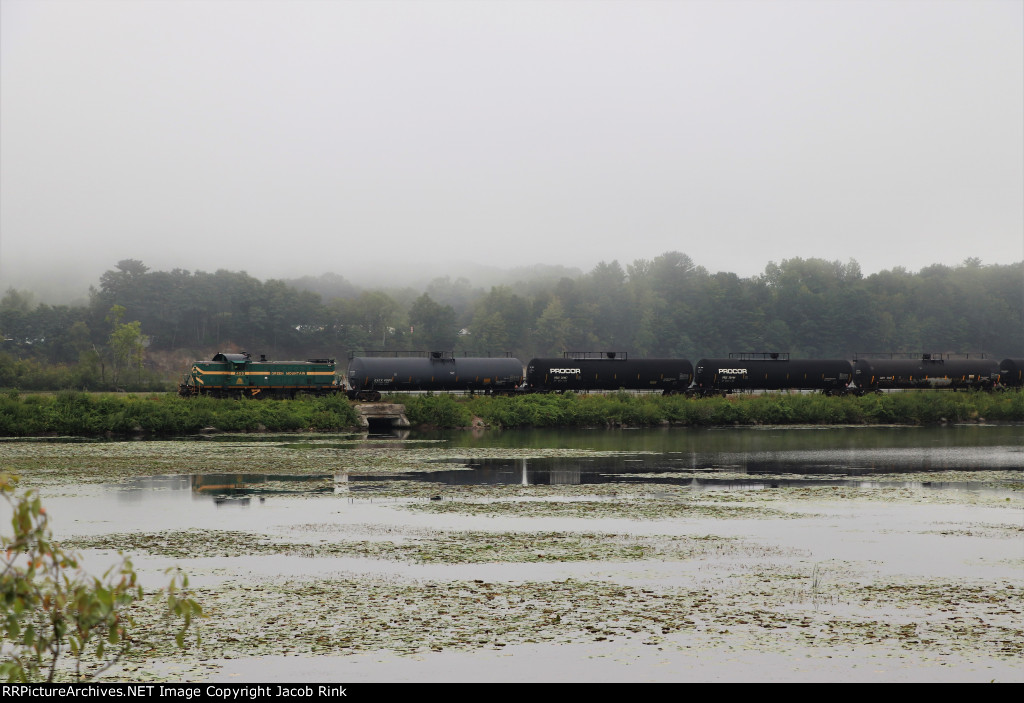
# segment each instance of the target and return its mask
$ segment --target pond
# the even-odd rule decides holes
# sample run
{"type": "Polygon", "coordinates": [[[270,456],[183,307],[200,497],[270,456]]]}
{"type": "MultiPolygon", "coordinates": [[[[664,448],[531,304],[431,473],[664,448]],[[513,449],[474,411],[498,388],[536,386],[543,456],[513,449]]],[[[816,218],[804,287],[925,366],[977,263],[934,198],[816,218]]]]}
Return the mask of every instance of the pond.
{"type": "Polygon", "coordinates": [[[179,513],[185,526],[202,504],[249,506],[253,497],[305,494],[360,493],[378,491],[389,482],[410,481],[447,485],[572,485],[604,483],[683,486],[693,489],[871,485],[872,479],[891,481],[905,475],[903,485],[926,487],[930,490],[974,490],[1012,494],[1013,488],[993,487],[989,472],[1024,470],[1024,432],[1020,426],[961,426],[936,428],[847,428],[597,431],[523,430],[481,433],[415,433],[410,431],[338,441],[322,437],[298,442],[293,437],[259,438],[240,436],[202,438],[200,447],[207,443],[252,446],[253,464],[258,467],[260,451],[350,451],[359,446],[404,453],[442,445],[458,456],[458,446],[501,455],[507,448],[573,450],[599,454],[511,458],[459,457],[425,460],[415,471],[378,473],[344,470],[334,473],[271,474],[250,472],[166,475],[132,478],[104,487],[118,498],[115,504],[179,500],[174,492],[209,498],[179,513]],[[936,480],[930,476],[940,473],[960,480],[936,480]]]}
{"type": "Polygon", "coordinates": [[[127,663],[117,677],[204,681],[453,681],[926,680],[1023,680],[1019,661],[1024,652],[1024,426],[958,425],[926,428],[854,427],[441,432],[358,435],[217,436],[168,441],[106,442],[0,441],[0,461],[43,495],[59,537],[99,569],[124,549],[147,575],[177,564],[188,570],[209,613],[201,651],[127,663]]]}

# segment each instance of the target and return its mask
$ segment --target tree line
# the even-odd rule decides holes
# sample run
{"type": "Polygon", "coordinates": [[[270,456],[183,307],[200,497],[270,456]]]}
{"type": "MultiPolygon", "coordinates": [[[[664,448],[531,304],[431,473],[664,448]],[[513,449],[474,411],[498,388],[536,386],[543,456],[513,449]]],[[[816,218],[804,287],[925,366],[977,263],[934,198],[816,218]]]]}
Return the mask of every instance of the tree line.
{"type": "Polygon", "coordinates": [[[180,359],[208,358],[217,351],[245,350],[275,359],[331,356],[343,360],[348,353],[370,350],[445,350],[474,355],[511,353],[522,359],[571,351],[624,351],[635,357],[702,357],[749,351],[783,351],[795,358],[847,358],[858,352],[985,352],[996,358],[1024,356],[1024,262],[987,266],[972,258],[957,266],[932,265],[914,273],[898,267],[864,277],[857,263],[796,258],[768,264],[762,274],[746,278],[727,272],[711,273],[681,252],[668,252],[650,260],[602,263],[589,272],[552,278],[524,278],[520,283],[483,288],[463,278],[438,277],[421,290],[398,286],[359,288],[336,274],[292,280],[259,280],[241,271],[154,271],[138,260],[123,260],[101,277],[84,306],[34,304],[31,292],[9,289],[0,301],[0,387],[27,387],[23,379],[32,374],[64,374],[41,381],[43,386],[93,388],[165,384],[168,370],[153,366],[162,353],[180,359]]]}

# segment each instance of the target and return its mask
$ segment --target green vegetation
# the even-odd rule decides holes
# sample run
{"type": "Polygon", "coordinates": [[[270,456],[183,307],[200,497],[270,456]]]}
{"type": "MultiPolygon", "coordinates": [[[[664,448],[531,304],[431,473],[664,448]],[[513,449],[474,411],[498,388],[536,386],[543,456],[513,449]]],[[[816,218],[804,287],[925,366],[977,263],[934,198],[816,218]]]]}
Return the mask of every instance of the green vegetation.
{"type": "Polygon", "coordinates": [[[473,414],[466,399],[447,394],[435,395],[428,394],[419,396],[389,396],[390,401],[404,405],[406,417],[412,425],[430,425],[442,428],[468,427],[472,424],[473,414]]]}
{"type": "Polygon", "coordinates": [[[30,493],[15,497],[16,479],[0,473],[0,492],[12,511],[12,535],[0,535],[0,599],[4,644],[0,667],[0,679],[9,682],[55,681],[63,671],[75,681],[90,680],[128,656],[133,650],[151,646],[142,636],[172,637],[179,648],[186,648],[186,636],[196,618],[202,617],[202,607],[182,589],[188,589],[188,577],[177,571],[167,588],[152,597],[162,601],[166,620],[181,620],[172,633],[153,632],[151,627],[138,627],[131,607],[147,598],[129,559],[125,558],[100,578],[86,575],[80,568],[79,557],[54,543],[47,514],[38,497],[30,493]],[[73,662],[72,672],[60,667],[63,658],[73,662]]]}
{"type": "Polygon", "coordinates": [[[87,390],[164,391],[171,387],[155,370],[145,368],[146,348],[150,342],[149,337],[142,334],[140,321],[122,322],[126,308],[115,303],[109,310],[94,342],[84,321],[69,322],[78,315],[66,308],[63,314],[53,316],[55,309],[40,305],[35,312],[29,312],[28,297],[10,290],[0,303],[0,341],[13,343],[8,345],[15,353],[0,353],[0,388],[28,390],[54,390],[72,388],[87,390]],[[40,337],[3,339],[5,333],[28,329],[40,324],[33,332],[40,337]],[[70,325],[68,329],[58,326],[61,320],[70,325]]]}
{"type": "Polygon", "coordinates": [[[400,288],[361,290],[335,275],[289,281],[260,281],[242,272],[152,271],[140,261],[125,259],[102,275],[87,304],[79,306],[35,304],[32,292],[9,289],[0,298],[0,389],[39,390],[166,390],[195,359],[209,359],[215,352],[248,350],[277,360],[331,357],[341,360],[352,350],[442,350],[473,355],[510,352],[525,362],[536,356],[561,355],[563,351],[621,351],[633,357],[721,357],[733,352],[781,351],[798,358],[849,358],[857,352],[985,352],[997,360],[1024,354],[1024,262],[985,266],[971,259],[956,267],[933,265],[914,273],[898,268],[864,276],[857,263],[796,258],[767,264],[762,275],[745,278],[726,272],[711,273],[680,252],[667,252],[650,260],[602,263],[589,272],[540,267],[477,286],[464,279],[437,278],[422,289],[400,288]]]}
{"type": "MultiPolygon", "coordinates": [[[[492,532],[428,531],[398,542],[388,540],[347,539],[316,544],[291,543],[239,531],[201,530],[192,529],[157,533],[124,533],[75,539],[76,547],[84,549],[109,549],[113,545],[128,546],[134,551],[180,558],[213,557],[236,557],[242,555],[301,555],[305,557],[332,557],[347,556],[404,561],[414,563],[453,563],[518,562],[629,561],[656,558],[664,560],[688,559],[734,545],[732,538],[675,536],[648,539],[631,535],[579,532],[509,532],[498,534],[492,532]]],[[[454,512],[469,512],[477,504],[456,502],[454,512]]],[[[544,511],[552,504],[538,503],[536,512],[546,515],[563,513],[544,511]]],[[[520,503],[511,503],[512,509],[503,511],[511,514],[520,503]]]]}
{"type": "MultiPolygon", "coordinates": [[[[921,391],[839,397],[816,394],[768,394],[705,398],[620,393],[527,395],[510,397],[439,395],[394,395],[383,400],[404,405],[407,417],[413,425],[456,429],[481,424],[494,427],[582,427],[675,425],[680,426],[880,424],[928,424],[983,421],[1024,422],[1024,391],[988,392],[921,391]]],[[[240,400],[178,397],[170,394],[130,395],[61,391],[52,395],[8,393],[0,396],[0,436],[37,436],[46,435],[91,436],[145,434],[167,436],[193,434],[209,428],[224,432],[330,431],[358,427],[358,417],[351,403],[342,396],[288,400],[240,400]]]]}
{"type": "Polygon", "coordinates": [[[467,426],[465,414],[480,418],[487,425],[505,427],[565,427],[677,425],[686,426],[707,426],[773,424],[924,424],[973,421],[1024,421],[1024,391],[998,393],[970,392],[923,391],[856,396],[832,397],[816,394],[763,394],[699,399],[682,396],[638,395],[625,393],[597,394],[532,395],[515,397],[477,397],[463,401],[467,413],[459,414],[447,404],[438,415],[430,415],[427,398],[405,401],[410,421],[442,427],[467,426]]]}
{"type": "Polygon", "coordinates": [[[267,431],[331,430],[357,426],[357,416],[349,402],[342,396],[323,398],[304,398],[291,401],[263,400],[218,400],[207,398],[183,398],[167,394],[153,394],[146,396],[116,395],[93,395],[75,391],[62,391],[54,395],[21,395],[12,391],[0,397],[0,436],[36,436],[40,435],[99,436],[107,434],[122,435],[142,433],[166,435],[192,434],[209,427],[228,432],[267,431]]]}

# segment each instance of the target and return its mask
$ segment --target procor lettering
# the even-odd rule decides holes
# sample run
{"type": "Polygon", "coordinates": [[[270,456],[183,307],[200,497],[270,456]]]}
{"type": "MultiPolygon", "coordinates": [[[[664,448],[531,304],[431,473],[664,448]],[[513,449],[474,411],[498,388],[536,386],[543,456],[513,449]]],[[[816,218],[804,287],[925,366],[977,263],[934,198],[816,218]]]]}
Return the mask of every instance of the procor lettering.
{"type": "Polygon", "coordinates": [[[747,369],[739,368],[741,369],[721,369],[721,367],[718,371],[719,374],[738,375],[743,375],[747,374],[747,369]]]}
{"type": "Polygon", "coordinates": [[[548,373],[555,374],[581,374],[581,369],[577,368],[552,368],[548,373]]]}

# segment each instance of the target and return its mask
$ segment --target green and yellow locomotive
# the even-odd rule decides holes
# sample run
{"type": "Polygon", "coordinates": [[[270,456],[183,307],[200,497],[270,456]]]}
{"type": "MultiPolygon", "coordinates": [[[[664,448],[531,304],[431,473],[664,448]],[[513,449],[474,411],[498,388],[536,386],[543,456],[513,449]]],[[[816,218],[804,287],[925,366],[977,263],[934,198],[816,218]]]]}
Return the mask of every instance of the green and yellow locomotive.
{"type": "Polygon", "coordinates": [[[249,352],[235,353],[218,353],[209,361],[196,361],[184,376],[179,386],[179,395],[189,397],[204,395],[214,397],[241,398],[294,398],[297,394],[329,395],[344,391],[344,385],[337,382],[335,375],[335,359],[310,359],[306,361],[267,361],[264,355],[258,361],[253,361],[249,352]]]}

